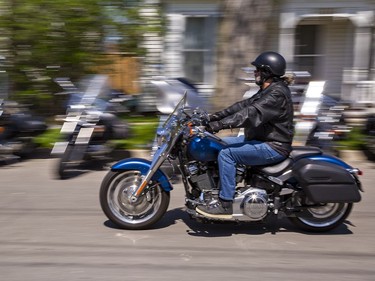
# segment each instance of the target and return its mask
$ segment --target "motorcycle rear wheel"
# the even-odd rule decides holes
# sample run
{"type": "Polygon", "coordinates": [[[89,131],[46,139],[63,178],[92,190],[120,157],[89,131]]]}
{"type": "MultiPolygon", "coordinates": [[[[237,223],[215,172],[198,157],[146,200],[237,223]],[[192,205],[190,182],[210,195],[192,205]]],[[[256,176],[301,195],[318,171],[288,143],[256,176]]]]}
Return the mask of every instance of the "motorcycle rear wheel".
{"type": "Polygon", "coordinates": [[[110,221],[111,221],[121,228],[133,230],[147,229],[160,220],[167,210],[170,199],[170,194],[163,189],[157,182],[150,182],[151,187],[142,194],[135,203],[130,201],[130,197],[134,191],[142,181],[143,177],[139,170],[127,170],[125,171],[110,171],[103,180],[99,193],[101,208],[110,221]]]}
{"type": "Polygon", "coordinates": [[[324,232],[329,231],[341,225],[344,221],[349,215],[353,207],[353,203],[327,203],[319,207],[314,207],[308,208],[304,211],[300,213],[296,213],[296,217],[289,217],[290,220],[298,227],[306,231],[313,232],[324,232]]]}

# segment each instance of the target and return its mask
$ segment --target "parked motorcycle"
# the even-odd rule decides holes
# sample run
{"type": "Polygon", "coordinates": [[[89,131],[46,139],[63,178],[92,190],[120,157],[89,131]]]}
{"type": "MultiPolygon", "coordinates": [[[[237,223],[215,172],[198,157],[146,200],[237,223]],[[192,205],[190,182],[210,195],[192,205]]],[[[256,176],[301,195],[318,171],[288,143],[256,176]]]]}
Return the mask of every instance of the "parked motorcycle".
{"type": "Polygon", "coordinates": [[[108,161],[115,147],[109,141],[115,139],[122,139],[129,136],[129,128],[128,124],[117,117],[113,111],[113,104],[111,104],[110,97],[106,84],[107,76],[96,75],[90,79],[85,91],[80,91],[76,89],[72,92],[69,92],[70,98],[67,108],[67,113],[64,119],[64,123],[60,131],[62,136],[63,141],[56,142],[51,153],[59,156],[59,160],[57,170],[57,175],[62,179],[68,178],[71,172],[85,165],[94,161],[108,161]]]}
{"type": "Polygon", "coordinates": [[[343,113],[349,107],[341,101],[332,98],[324,94],[325,81],[311,81],[306,85],[306,89],[292,93],[292,98],[295,105],[295,118],[296,122],[295,127],[296,131],[294,140],[303,145],[318,147],[328,154],[337,154],[336,142],[345,138],[351,129],[345,122],[343,113]]]}
{"type": "Polygon", "coordinates": [[[35,116],[18,103],[17,102],[0,100],[0,160],[4,160],[4,161],[27,157],[33,153],[38,145],[34,142],[34,138],[46,131],[47,125],[43,119],[35,116]]]}
{"type": "Polygon", "coordinates": [[[369,114],[366,118],[364,126],[363,132],[365,136],[364,141],[364,150],[368,158],[373,161],[375,160],[375,114],[369,114]]]}
{"type": "MultiPolygon", "coordinates": [[[[219,174],[217,160],[218,153],[226,145],[224,141],[206,129],[208,114],[203,110],[185,107],[186,93],[158,132],[158,148],[152,161],[138,158],[124,159],[113,165],[102,181],[99,194],[101,207],[106,216],[119,227],[133,230],[150,228],[163,217],[168,207],[173,187],[168,177],[159,169],[164,162],[170,159],[178,159],[185,191],[186,210],[193,219],[204,221],[216,221],[195,212],[196,206],[208,204],[218,199],[219,187],[219,174]]],[[[236,178],[237,186],[233,206],[233,217],[228,221],[247,222],[262,221],[282,213],[303,230],[321,232],[336,228],[349,216],[354,203],[361,201],[361,184],[358,176],[362,173],[336,157],[324,154],[319,148],[309,147],[294,147],[288,159],[271,166],[249,166],[238,165],[236,178]]]]}

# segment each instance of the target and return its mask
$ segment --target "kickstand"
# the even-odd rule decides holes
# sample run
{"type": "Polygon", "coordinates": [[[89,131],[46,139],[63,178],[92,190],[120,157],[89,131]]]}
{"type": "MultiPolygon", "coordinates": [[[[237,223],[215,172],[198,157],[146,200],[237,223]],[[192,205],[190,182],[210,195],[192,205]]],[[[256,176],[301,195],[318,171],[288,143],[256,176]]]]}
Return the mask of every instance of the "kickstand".
{"type": "Polygon", "coordinates": [[[271,234],[276,234],[276,231],[277,233],[279,228],[278,223],[278,215],[273,213],[268,217],[267,223],[268,221],[269,229],[271,232],[271,234]]]}

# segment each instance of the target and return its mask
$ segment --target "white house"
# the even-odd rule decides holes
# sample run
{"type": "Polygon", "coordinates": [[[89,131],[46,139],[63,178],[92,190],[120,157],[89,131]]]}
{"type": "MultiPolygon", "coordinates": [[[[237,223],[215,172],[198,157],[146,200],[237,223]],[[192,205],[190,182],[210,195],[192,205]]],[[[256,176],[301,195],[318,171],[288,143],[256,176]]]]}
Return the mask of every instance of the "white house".
{"type": "MultiPolygon", "coordinates": [[[[278,0],[277,14],[273,17],[273,28],[270,32],[271,39],[266,49],[278,51],[285,56],[290,70],[297,70],[310,71],[312,80],[326,80],[325,93],[333,97],[354,101],[368,101],[375,102],[375,58],[375,0],[317,0],[313,1],[299,0],[278,0]]],[[[166,76],[181,76],[189,78],[198,83],[203,92],[209,94],[214,91],[217,79],[216,72],[217,61],[216,52],[218,33],[218,19],[226,12],[220,10],[219,1],[209,0],[160,0],[169,23],[166,35],[162,43],[162,48],[156,50],[162,66],[159,70],[166,76]]]]}

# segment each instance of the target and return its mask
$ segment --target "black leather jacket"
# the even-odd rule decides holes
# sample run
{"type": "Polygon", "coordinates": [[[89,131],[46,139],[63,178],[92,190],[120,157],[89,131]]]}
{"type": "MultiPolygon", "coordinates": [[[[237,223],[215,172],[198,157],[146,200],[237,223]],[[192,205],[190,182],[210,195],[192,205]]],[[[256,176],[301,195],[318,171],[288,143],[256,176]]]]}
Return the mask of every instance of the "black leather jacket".
{"type": "Polygon", "coordinates": [[[257,140],[267,142],[280,153],[286,155],[290,152],[294,132],[293,117],[294,113],[290,90],[285,81],[278,79],[264,90],[260,90],[254,95],[248,99],[240,101],[219,112],[215,113],[220,119],[223,129],[236,128],[245,128],[245,140],[257,140]]]}

